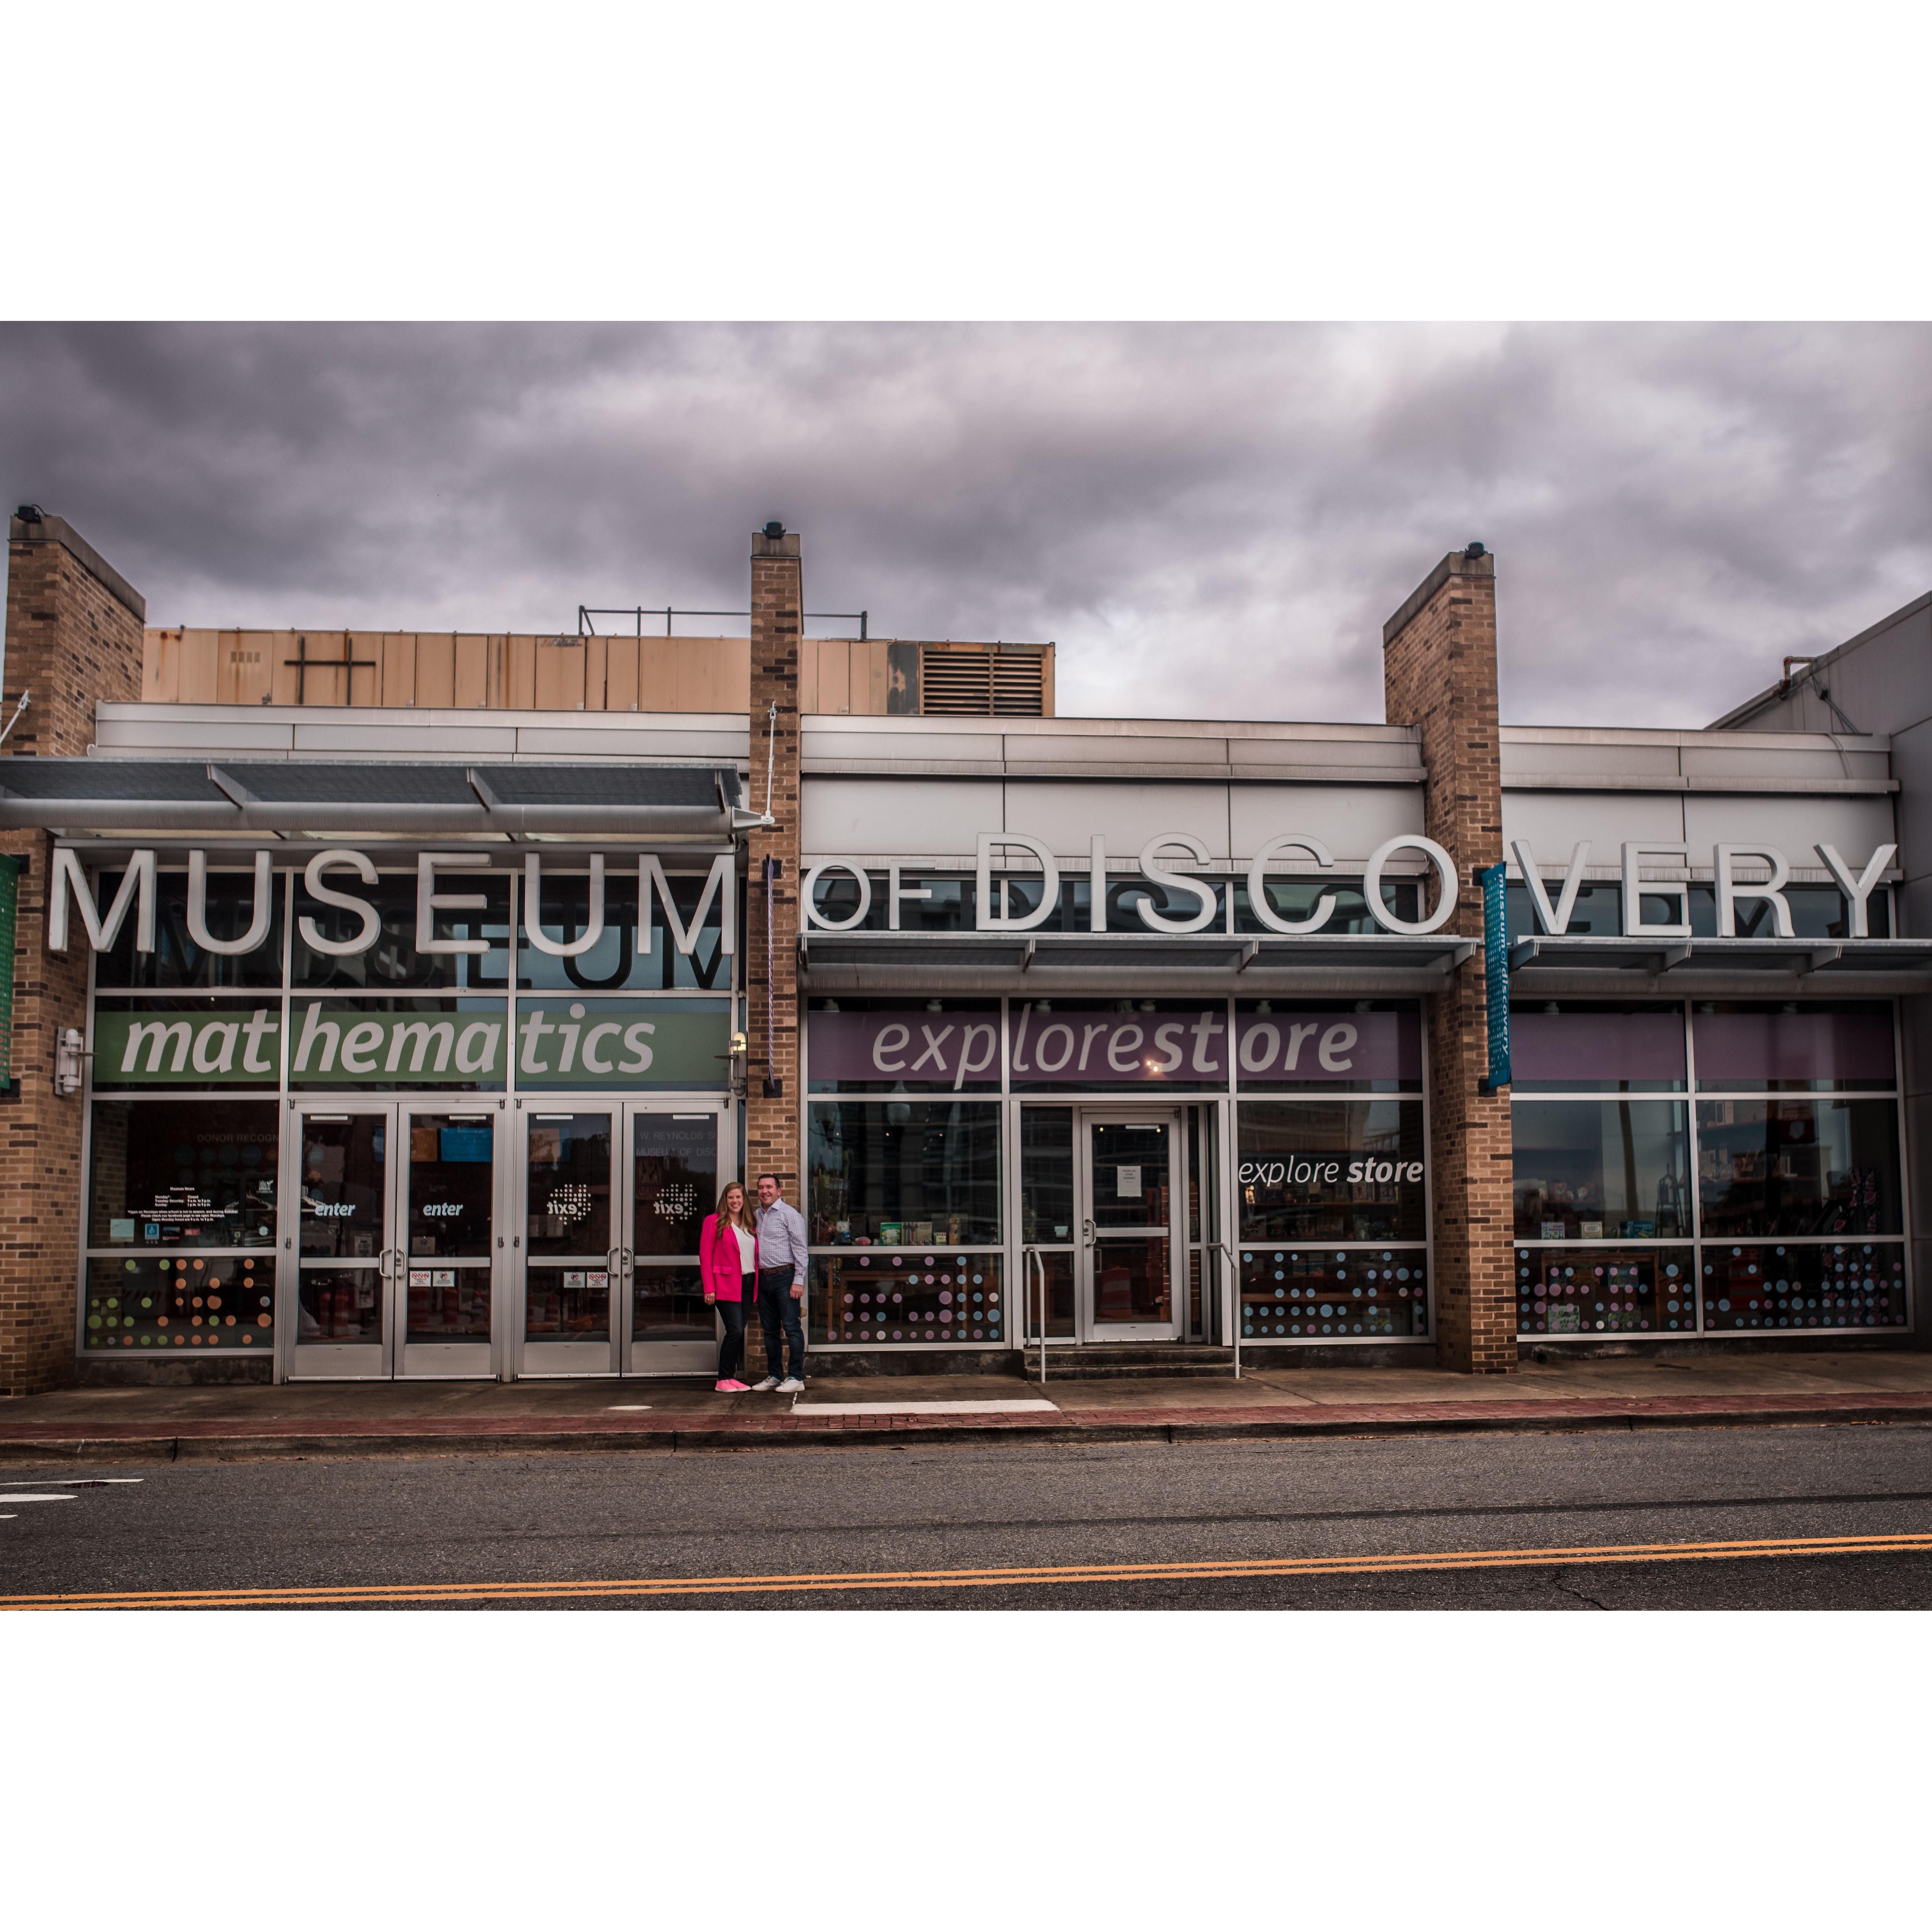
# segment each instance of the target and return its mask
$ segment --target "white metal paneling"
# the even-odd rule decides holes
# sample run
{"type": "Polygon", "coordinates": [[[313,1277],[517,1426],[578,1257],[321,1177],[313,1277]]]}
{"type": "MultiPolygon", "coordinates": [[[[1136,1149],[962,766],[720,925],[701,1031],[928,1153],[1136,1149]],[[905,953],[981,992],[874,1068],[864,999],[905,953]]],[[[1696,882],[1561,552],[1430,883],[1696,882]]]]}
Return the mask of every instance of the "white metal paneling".
{"type": "Polygon", "coordinates": [[[665,722],[592,729],[560,730],[550,725],[519,727],[516,733],[516,752],[520,758],[548,760],[586,758],[630,760],[656,759],[742,764],[747,758],[748,734],[745,722],[706,729],[688,728],[665,722]]]}
{"type": "MultiPolygon", "coordinates": [[[[1275,837],[1292,834],[1318,838],[1341,864],[1365,860],[1378,846],[1390,838],[1418,834],[1426,829],[1421,787],[1248,784],[1231,788],[1230,818],[1233,859],[1244,862],[1275,837]]],[[[1284,853],[1284,860],[1305,856],[1284,853]]]]}
{"type": "Polygon", "coordinates": [[[1167,832],[1188,832],[1203,841],[1211,858],[1225,860],[1231,855],[1228,788],[1226,784],[1185,783],[1137,785],[1114,782],[1055,782],[1018,780],[1006,782],[1004,829],[1040,838],[1062,855],[1085,854],[1093,836],[1105,836],[1110,858],[1136,857],[1148,840],[1167,832]]]}
{"type": "Polygon", "coordinates": [[[1849,863],[1862,866],[1877,847],[1894,839],[1892,800],[1889,795],[1808,794],[1744,796],[1690,793],[1681,801],[1692,864],[1708,865],[1714,843],[1765,842],[1780,849],[1793,867],[1817,866],[1814,844],[1829,842],[1849,863]]]}
{"type": "Polygon", "coordinates": [[[1565,863],[1577,842],[1591,841],[1590,866],[1614,867],[1621,863],[1621,844],[1628,841],[1654,839],[1674,843],[1684,838],[1684,794],[1628,791],[1505,791],[1502,794],[1504,847],[1519,838],[1528,841],[1540,865],[1565,863]]]}
{"type": "Polygon", "coordinates": [[[142,707],[152,716],[96,719],[95,752],[98,756],[177,759],[184,757],[234,757],[238,753],[285,756],[293,746],[293,724],[262,721],[257,716],[243,710],[221,731],[167,716],[163,706],[142,707]]]}
{"type": "MultiPolygon", "coordinates": [[[[912,856],[950,857],[973,851],[976,832],[1002,830],[1001,784],[998,780],[814,778],[801,783],[802,843],[806,853],[820,854],[893,853],[912,856]]],[[[763,796],[754,759],[752,791],[754,801],[763,796]]]]}
{"type": "Polygon", "coordinates": [[[1504,729],[1501,736],[1500,770],[1504,780],[1544,775],[1641,777],[1677,776],[1680,770],[1678,747],[1660,735],[1504,729]]]}
{"type": "MultiPolygon", "coordinates": [[[[801,757],[804,760],[833,760],[871,763],[893,763],[909,760],[998,764],[1003,760],[1004,739],[999,730],[958,728],[940,731],[865,732],[848,728],[853,721],[840,718],[836,728],[826,728],[818,721],[806,720],[801,732],[801,757]]],[[[893,724],[914,722],[894,719],[893,724]]]]}

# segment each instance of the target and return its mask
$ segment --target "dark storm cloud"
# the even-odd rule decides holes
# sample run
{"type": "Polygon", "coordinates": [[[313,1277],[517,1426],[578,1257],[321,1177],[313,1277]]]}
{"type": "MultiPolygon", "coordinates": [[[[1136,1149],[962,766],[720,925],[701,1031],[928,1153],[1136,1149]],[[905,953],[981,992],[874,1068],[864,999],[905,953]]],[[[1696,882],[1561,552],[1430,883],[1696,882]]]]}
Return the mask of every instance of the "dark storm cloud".
{"type": "Polygon", "coordinates": [[[1380,623],[1444,550],[1480,537],[1500,560],[1504,717],[1519,722],[1701,723],[1772,680],[1783,653],[1826,648],[1932,586],[1932,332],[1920,326],[431,327],[14,327],[0,332],[0,492],[64,514],[146,593],[155,622],[493,629],[570,627],[578,602],[741,605],[748,532],[772,515],[803,531],[813,608],[870,610],[880,634],[1057,639],[1064,711],[1223,716],[1378,718],[1380,623]]]}

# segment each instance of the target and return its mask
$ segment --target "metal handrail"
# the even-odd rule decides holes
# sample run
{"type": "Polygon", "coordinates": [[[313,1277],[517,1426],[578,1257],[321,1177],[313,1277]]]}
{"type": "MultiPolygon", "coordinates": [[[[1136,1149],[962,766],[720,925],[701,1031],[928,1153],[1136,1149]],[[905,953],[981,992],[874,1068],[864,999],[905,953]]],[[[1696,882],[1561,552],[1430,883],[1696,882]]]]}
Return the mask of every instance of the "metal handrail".
{"type": "Polygon", "coordinates": [[[1240,1379],[1241,1308],[1240,1298],[1239,1266],[1233,1248],[1224,1239],[1214,1244],[1227,1258],[1230,1270],[1229,1286],[1232,1297],[1232,1315],[1231,1331],[1233,1352],[1233,1378],[1240,1379]]]}

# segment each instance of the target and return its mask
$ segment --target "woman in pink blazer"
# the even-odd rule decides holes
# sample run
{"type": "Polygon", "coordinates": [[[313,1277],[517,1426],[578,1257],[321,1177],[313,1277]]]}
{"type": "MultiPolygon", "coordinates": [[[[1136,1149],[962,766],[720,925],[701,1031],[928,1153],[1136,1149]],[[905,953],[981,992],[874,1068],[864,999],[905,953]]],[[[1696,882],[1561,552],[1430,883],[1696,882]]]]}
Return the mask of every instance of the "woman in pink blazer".
{"type": "Polygon", "coordinates": [[[720,1392],[746,1392],[748,1386],[740,1378],[748,1310],[756,1298],[758,1244],[755,1228],[747,1214],[746,1192],[742,1184],[734,1180],[723,1189],[713,1214],[706,1218],[700,1234],[700,1274],[706,1306],[715,1306],[724,1325],[716,1388],[720,1392]]]}

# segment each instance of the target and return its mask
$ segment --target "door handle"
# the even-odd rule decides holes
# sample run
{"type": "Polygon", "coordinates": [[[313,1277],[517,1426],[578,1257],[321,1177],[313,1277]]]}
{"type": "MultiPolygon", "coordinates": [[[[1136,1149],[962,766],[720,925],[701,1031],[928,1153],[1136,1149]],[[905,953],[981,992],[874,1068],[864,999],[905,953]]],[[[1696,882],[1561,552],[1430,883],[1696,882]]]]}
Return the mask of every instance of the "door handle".
{"type": "Polygon", "coordinates": [[[1096,1231],[1095,1223],[1090,1217],[1083,1217],[1082,1226],[1082,1240],[1088,1245],[1094,1244],[1096,1238],[1096,1231]]]}
{"type": "Polygon", "coordinates": [[[632,1250],[621,1246],[612,1247],[607,1253],[607,1269],[611,1273],[628,1274],[632,1269],[633,1258],[632,1250]]]}

